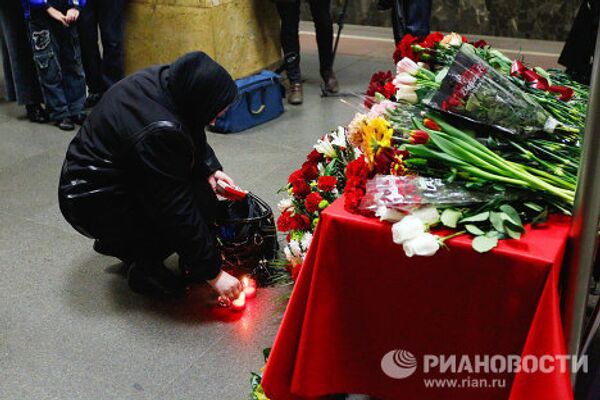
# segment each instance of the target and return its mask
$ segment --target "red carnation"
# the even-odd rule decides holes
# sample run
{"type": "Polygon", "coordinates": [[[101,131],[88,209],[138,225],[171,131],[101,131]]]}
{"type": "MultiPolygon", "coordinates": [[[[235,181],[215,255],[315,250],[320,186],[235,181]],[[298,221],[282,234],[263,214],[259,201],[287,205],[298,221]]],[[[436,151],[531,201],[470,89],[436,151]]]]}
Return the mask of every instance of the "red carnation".
{"type": "Polygon", "coordinates": [[[369,172],[368,166],[366,162],[363,157],[358,157],[358,158],[348,163],[346,170],[346,175],[348,178],[353,177],[357,177],[365,180],[368,176],[369,172]]]}
{"type": "Polygon", "coordinates": [[[292,183],[292,191],[296,198],[303,198],[307,196],[311,191],[311,189],[309,185],[306,181],[299,179],[292,183]]]}
{"type": "Polygon", "coordinates": [[[436,131],[441,131],[441,127],[433,120],[428,118],[425,118],[423,122],[423,123],[428,129],[436,131]]]}
{"type": "Polygon", "coordinates": [[[428,133],[422,130],[414,130],[410,132],[409,142],[416,145],[420,144],[424,144],[428,143],[430,138],[428,133]]]}
{"type": "Polygon", "coordinates": [[[433,49],[436,45],[438,43],[444,38],[444,35],[440,32],[432,32],[422,41],[419,44],[421,47],[429,49],[433,49]]]}
{"type": "Polygon", "coordinates": [[[323,160],[323,155],[314,149],[308,154],[307,159],[307,160],[315,164],[317,164],[323,160]]]}
{"type": "Polygon", "coordinates": [[[292,212],[290,211],[284,211],[280,216],[277,221],[277,227],[278,231],[283,232],[287,232],[291,230],[291,217],[290,219],[292,212]]]}
{"type": "Polygon", "coordinates": [[[296,213],[295,215],[290,218],[290,226],[291,230],[296,230],[305,231],[309,229],[311,225],[311,221],[310,221],[309,217],[303,214],[296,213]]]}
{"type": "Polygon", "coordinates": [[[308,212],[311,213],[318,211],[320,207],[319,206],[320,203],[323,199],[321,195],[317,192],[314,192],[309,194],[306,198],[305,202],[305,206],[308,212]]]}
{"type": "Polygon", "coordinates": [[[402,39],[397,46],[393,56],[394,63],[397,64],[402,58],[407,57],[411,59],[416,62],[420,61],[419,54],[415,53],[412,47],[418,40],[418,38],[410,34],[406,34],[402,39]]]}
{"type": "Polygon", "coordinates": [[[370,81],[369,85],[365,94],[366,95],[365,99],[364,104],[366,108],[370,108],[373,104],[373,98],[377,92],[385,95],[386,89],[386,84],[393,81],[393,76],[391,71],[380,71],[373,74],[370,81]]]}
{"type": "Polygon", "coordinates": [[[293,265],[291,268],[291,275],[292,279],[294,282],[296,281],[298,277],[303,264],[296,264],[298,265],[293,265]]]}
{"type": "Polygon", "coordinates": [[[301,169],[303,177],[307,180],[313,180],[317,178],[319,174],[318,168],[317,168],[316,164],[313,163],[309,161],[307,161],[302,165],[302,169],[301,169]]]}
{"type": "Polygon", "coordinates": [[[382,90],[381,94],[388,99],[395,95],[396,91],[396,87],[392,81],[388,81],[383,87],[383,92],[382,90]]]}
{"type": "Polygon", "coordinates": [[[290,175],[288,179],[288,183],[292,184],[297,181],[299,180],[303,180],[303,174],[301,170],[296,170],[290,175]]]}
{"type": "Polygon", "coordinates": [[[323,191],[325,192],[329,192],[333,191],[336,187],[337,183],[337,178],[333,176],[320,176],[318,180],[318,189],[323,191]]]}
{"type": "Polygon", "coordinates": [[[345,194],[344,207],[346,211],[353,213],[357,213],[359,210],[359,206],[361,201],[364,196],[364,190],[361,188],[349,188],[351,189],[346,188],[345,194]]]}
{"type": "Polygon", "coordinates": [[[479,40],[474,43],[473,44],[474,47],[479,48],[483,48],[489,45],[488,44],[485,40],[479,40]]]}

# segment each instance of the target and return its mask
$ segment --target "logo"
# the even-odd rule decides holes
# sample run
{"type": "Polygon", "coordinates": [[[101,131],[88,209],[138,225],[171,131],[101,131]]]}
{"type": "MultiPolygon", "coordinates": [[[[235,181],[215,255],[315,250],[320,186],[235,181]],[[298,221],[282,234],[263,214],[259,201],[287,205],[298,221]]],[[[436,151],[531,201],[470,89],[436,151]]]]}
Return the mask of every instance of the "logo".
{"type": "Polygon", "coordinates": [[[381,361],[381,368],[386,375],[395,379],[403,379],[412,375],[417,370],[417,359],[411,352],[399,349],[397,350],[392,350],[384,355],[381,361]]]}

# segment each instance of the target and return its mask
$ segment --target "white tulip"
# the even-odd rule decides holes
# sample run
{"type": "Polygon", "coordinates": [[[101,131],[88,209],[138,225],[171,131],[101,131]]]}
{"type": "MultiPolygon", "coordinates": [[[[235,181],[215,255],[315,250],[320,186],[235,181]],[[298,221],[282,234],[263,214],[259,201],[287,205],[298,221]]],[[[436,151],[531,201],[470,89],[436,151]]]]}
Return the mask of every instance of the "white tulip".
{"type": "Polygon", "coordinates": [[[279,211],[282,213],[292,208],[293,208],[293,203],[291,199],[290,198],[286,198],[279,201],[277,205],[279,211]]]}
{"type": "Polygon", "coordinates": [[[414,92],[406,92],[398,91],[395,96],[397,100],[402,100],[407,102],[411,104],[415,104],[418,103],[418,98],[417,94],[413,91],[414,92]]]}
{"type": "Polygon", "coordinates": [[[414,85],[417,83],[417,79],[412,75],[409,74],[405,72],[403,72],[399,74],[394,78],[393,83],[396,87],[397,86],[401,84],[410,85],[414,85]]]}
{"type": "Polygon", "coordinates": [[[419,67],[414,61],[409,58],[405,57],[397,63],[397,74],[406,73],[410,74],[411,75],[416,75],[419,69],[419,67]]]}
{"type": "Polygon", "coordinates": [[[405,215],[400,211],[383,206],[380,206],[376,211],[375,215],[382,221],[393,223],[400,221],[405,215]]]}
{"type": "Polygon", "coordinates": [[[418,218],[412,215],[408,215],[398,222],[394,223],[392,227],[393,241],[397,244],[402,244],[406,241],[414,238],[424,233],[425,231],[425,224],[418,218]]]}
{"type": "Polygon", "coordinates": [[[433,256],[438,251],[440,247],[439,238],[433,234],[427,233],[423,233],[403,243],[403,249],[407,257],[411,257],[415,255],[420,256],[433,256]]]}
{"type": "Polygon", "coordinates": [[[426,225],[432,225],[440,221],[440,215],[436,207],[432,206],[427,206],[418,209],[412,212],[411,215],[415,216],[422,220],[426,225]]]}

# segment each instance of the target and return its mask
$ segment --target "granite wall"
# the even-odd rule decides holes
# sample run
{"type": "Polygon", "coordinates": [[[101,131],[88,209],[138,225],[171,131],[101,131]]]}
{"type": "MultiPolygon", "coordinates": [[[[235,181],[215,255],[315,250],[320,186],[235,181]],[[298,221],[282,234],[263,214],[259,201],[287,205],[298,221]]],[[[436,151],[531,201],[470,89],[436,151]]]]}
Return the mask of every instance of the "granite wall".
{"type": "MultiPolygon", "coordinates": [[[[433,7],[431,24],[432,30],[447,31],[455,31],[467,34],[477,34],[497,36],[519,37],[550,40],[565,40],[581,0],[532,0],[528,1],[522,0],[433,0],[433,7]]],[[[377,0],[347,0],[350,2],[346,23],[365,25],[382,26],[391,26],[389,12],[377,11],[377,0]]],[[[334,12],[334,21],[338,18],[340,7],[344,0],[332,0],[334,12]]],[[[303,4],[302,16],[303,20],[311,20],[308,4],[303,4]]]]}

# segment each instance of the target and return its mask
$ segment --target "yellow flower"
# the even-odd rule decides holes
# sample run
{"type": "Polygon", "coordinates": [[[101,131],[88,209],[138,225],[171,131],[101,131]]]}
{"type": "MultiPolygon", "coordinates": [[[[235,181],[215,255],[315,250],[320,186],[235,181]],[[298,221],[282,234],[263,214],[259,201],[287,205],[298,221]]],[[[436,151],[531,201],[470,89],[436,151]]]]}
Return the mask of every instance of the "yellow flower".
{"type": "Polygon", "coordinates": [[[362,140],[363,151],[367,157],[371,165],[380,149],[391,146],[391,141],[393,133],[393,130],[388,122],[380,116],[369,121],[363,129],[363,142],[362,140]]]}

